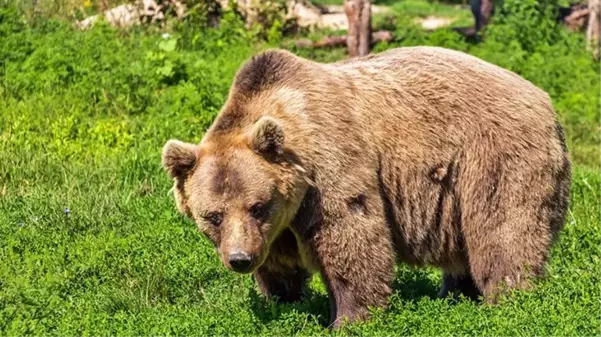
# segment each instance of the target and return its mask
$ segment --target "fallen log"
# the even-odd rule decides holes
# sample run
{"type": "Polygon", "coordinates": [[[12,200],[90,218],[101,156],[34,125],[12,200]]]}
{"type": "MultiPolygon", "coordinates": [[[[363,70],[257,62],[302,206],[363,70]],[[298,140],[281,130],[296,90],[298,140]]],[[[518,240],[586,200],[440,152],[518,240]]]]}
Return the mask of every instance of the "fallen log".
{"type": "Polygon", "coordinates": [[[591,11],[588,5],[584,3],[574,3],[567,7],[559,7],[556,18],[557,22],[564,24],[569,29],[573,31],[578,31],[583,29],[587,24],[591,11]]]}
{"type": "MultiPolygon", "coordinates": [[[[309,39],[301,39],[294,41],[294,45],[299,48],[306,48],[341,47],[346,46],[348,35],[342,36],[334,36],[326,37],[320,40],[315,42],[309,39]]],[[[371,34],[371,43],[374,44],[378,42],[389,42],[393,40],[393,34],[389,31],[378,31],[371,34]]]]}
{"type": "Polygon", "coordinates": [[[585,25],[588,19],[591,11],[587,8],[583,8],[585,9],[580,9],[574,10],[571,14],[567,16],[564,20],[569,29],[574,30],[578,30],[582,29],[585,25]]]}

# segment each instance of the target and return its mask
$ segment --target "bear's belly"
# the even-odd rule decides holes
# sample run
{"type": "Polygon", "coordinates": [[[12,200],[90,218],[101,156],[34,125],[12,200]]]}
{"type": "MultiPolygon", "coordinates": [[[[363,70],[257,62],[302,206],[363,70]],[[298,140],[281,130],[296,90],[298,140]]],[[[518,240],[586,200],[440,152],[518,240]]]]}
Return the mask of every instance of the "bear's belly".
{"type": "Polygon", "coordinates": [[[408,167],[401,169],[387,170],[383,167],[381,174],[384,201],[388,214],[387,218],[391,229],[398,260],[413,265],[433,265],[448,270],[462,269],[467,263],[460,223],[461,219],[456,183],[457,177],[457,161],[449,160],[444,164],[438,164],[408,167]]]}

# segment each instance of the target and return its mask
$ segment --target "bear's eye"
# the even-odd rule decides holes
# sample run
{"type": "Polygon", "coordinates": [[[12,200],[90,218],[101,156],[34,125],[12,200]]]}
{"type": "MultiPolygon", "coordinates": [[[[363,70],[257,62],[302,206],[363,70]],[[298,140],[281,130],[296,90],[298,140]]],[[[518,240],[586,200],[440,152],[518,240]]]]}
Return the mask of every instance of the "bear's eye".
{"type": "Polygon", "coordinates": [[[221,224],[223,216],[222,217],[222,213],[218,212],[211,212],[204,216],[204,219],[209,222],[213,225],[217,227],[221,224]]]}
{"type": "Polygon", "coordinates": [[[250,210],[252,216],[256,219],[260,219],[264,218],[267,213],[267,206],[263,203],[260,202],[253,205],[250,210]]]}

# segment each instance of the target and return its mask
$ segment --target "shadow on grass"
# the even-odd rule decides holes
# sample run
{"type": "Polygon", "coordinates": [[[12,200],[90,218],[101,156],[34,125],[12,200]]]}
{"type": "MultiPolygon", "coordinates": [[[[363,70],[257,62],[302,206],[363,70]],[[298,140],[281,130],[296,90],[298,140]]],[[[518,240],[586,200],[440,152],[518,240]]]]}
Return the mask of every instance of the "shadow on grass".
{"type": "Polygon", "coordinates": [[[398,296],[400,298],[407,301],[419,299],[425,297],[432,299],[437,299],[439,290],[441,285],[441,281],[435,281],[430,278],[431,270],[426,268],[413,269],[411,268],[400,268],[397,272],[392,286],[394,291],[398,296]]]}
{"type": "MultiPolygon", "coordinates": [[[[307,314],[315,317],[319,323],[325,326],[329,323],[330,309],[330,303],[327,295],[308,289],[302,300],[291,303],[282,303],[274,299],[265,298],[256,288],[250,293],[252,304],[252,310],[261,321],[266,324],[270,322],[279,320],[284,316],[292,312],[298,312],[307,314]]],[[[440,285],[429,277],[427,269],[408,270],[398,271],[392,285],[393,289],[393,293],[404,301],[413,301],[425,297],[434,300],[438,299],[438,293],[440,285]]]]}
{"type": "Polygon", "coordinates": [[[480,35],[473,26],[468,26],[470,27],[459,27],[451,28],[451,30],[463,36],[468,43],[473,44],[478,44],[482,42],[482,39],[480,35]]]}
{"type": "Polygon", "coordinates": [[[263,323],[267,323],[278,320],[282,317],[292,312],[298,312],[307,314],[316,317],[320,324],[327,325],[329,321],[329,311],[330,306],[328,296],[308,289],[306,293],[300,301],[285,303],[277,301],[277,299],[267,298],[260,293],[256,287],[250,294],[252,305],[252,309],[255,314],[263,323]]]}

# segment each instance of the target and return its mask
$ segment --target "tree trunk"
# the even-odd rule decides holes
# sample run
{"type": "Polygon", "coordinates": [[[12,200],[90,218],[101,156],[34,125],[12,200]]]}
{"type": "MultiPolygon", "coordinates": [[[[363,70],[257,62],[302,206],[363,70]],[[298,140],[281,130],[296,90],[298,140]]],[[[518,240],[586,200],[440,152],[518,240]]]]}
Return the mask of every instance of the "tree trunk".
{"type": "Polygon", "coordinates": [[[475,28],[477,32],[481,30],[484,26],[490,23],[491,18],[494,11],[494,4],[492,0],[471,0],[471,8],[475,21],[475,28]]]}
{"type": "Polygon", "coordinates": [[[586,34],[587,40],[587,48],[592,51],[592,52],[596,60],[599,58],[599,48],[601,43],[600,37],[601,5],[601,0],[589,0],[588,4],[589,14],[588,25],[586,34]]]}
{"type": "Polygon", "coordinates": [[[351,57],[368,55],[370,50],[371,26],[371,0],[344,0],[344,9],[347,16],[349,25],[348,30],[347,44],[348,52],[351,57]]]}

